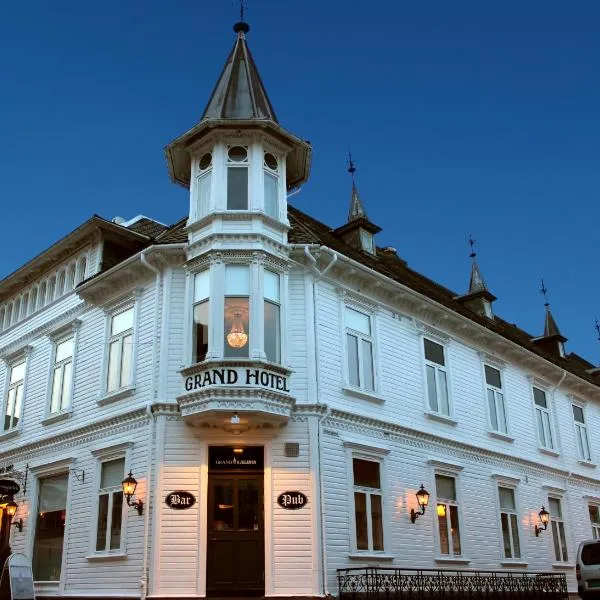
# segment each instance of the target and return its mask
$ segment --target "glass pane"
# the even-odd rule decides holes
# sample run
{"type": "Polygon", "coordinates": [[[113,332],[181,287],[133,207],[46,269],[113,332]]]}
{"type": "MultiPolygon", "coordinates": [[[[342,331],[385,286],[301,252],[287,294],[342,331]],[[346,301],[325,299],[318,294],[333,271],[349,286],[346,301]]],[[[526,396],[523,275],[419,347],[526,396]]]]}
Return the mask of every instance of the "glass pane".
{"type": "Polygon", "coordinates": [[[374,461],[364,460],[355,458],[353,461],[353,467],[354,485],[359,486],[380,489],[380,474],[379,463],[374,461]]]}
{"type": "Polygon", "coordinates": [[[13,415],[13,426],[16,427],[20,418],[22,412],[23,392],[23,385],[19,384],[14,392],[16,393],[15,404],[13,415]]]}
{"type": "Polygon", "coordinates": [[[438,504],[437,507],[438,522],[438,526],[440,542],[440,553],[446,555],[450,554],[449,547],[448,531],[447,514],[447,508],[445,504],[438,504]]]}
{"type": "Polygon", "coordinates": [[[572,405],[574,420],[579,423],[584,424],[585,422],[584,418],[583,409],[580,407],[576,405],[572,405]]]}
{"type": "Polygon", "coordinates": [[[374,378],[373,365],[372,346],[371,342],[364,340],[361,340],[362,354],[362,361],[363,389],[373,391],[374,389],[374,378]]]}
{"type": "Polygon", "coordinates": [[[560,500],[555,498],[549,498],[549,511],[552,517],[558,518],[562,518],[561,507],[560,500]]]}
{"type": "Polygon", "coordinates": [[[51,414],[57,413],[60,409],[61,405],[61,385],[63,373],[63,367],[59,366],[54,369],[53,376],[51,403],[50,410],[51,414]]]}
{"type": "Polygon", "coordinates": [[[134,312],[133,307],[121,312],[112,317],[111,336],[115,335],[123,332],[129,329],[133,328],[133,314],[134,312]]]}
{"type": "Polygon", "coordinates": [[[497,409],[498,411],[498,420],[499,430],[503,433],[508,433],[507,424],[505,408],[504,398],[503,394],[499,392],[495,392],[497,409]]]}
{"type": "Polygon", "coordinates": [[[233,486],[233,481],[224,481],[222,482],[215,482],[214,487],[214,502],[212,520],[212,530],[217,531],[232,530],[234,526],[233,486]]]}
{"type": "Polygon", "coordinates": [[[508,515],[505,513],[501,513],[501,521],[503,542],[504,556],[506,558],[512,558],[512,552],[510,539],[509,522],[508,515]]]}
{"type": "Polygon", "coordinates": [[[551,525],[552,531],[553,544],[554,548],[555,558],[556,562],[561,560],[561,556],[559,543],[558,532],[558,525],[556,521],[553,521],[551,525]]]}
{"type": "Polygon", "coordinates": [[[264,170],[264,191],[265,213],[269,216],[276,218],[278,217],[278,178],[264,170]]]}
{"type": "Polygon", "coordinates": [[[259,531],[259,513],[260,509],[259,502],[259,490],[256,480],[238,480],[238,530],[245,531],[259,531]]]}
{"type": "Polygon", "coordinates": [[[487,389],[488,401],[491,429],[498,432],[498,418],[496,410],[496,405],[495,401],[494,390],[490,389],[487,389]]]}
{"type": "Polygon", "coordinates": [[[209,212],[212,171],[210,171],[200,176],[197,180],[198,216],[205,216],[209,212]]]}
{"type": "Polygon", "coordinates": [[[581,434],[584,453],[583,454],[583,458],[586,460],[591,460],[591,456],[590,451],[588,437],[587,432],[587,428],[582,427],[581,429],[580,427],[581,434]]]}
{"type": "Polygon", "coordinates": [[[248,210],[248,168],[231,167],[227,169],[227,210],[248,210]]]}
{"type": "Polygon", "coordinates": [[[599,509],[597,505],[589,505],[589,509],[590,519],[593,524],[600,524],[600,520],[599,509]]]}
{"type": "Polygon", "coordinates": [[[454,506],[450,506],[450,523],[452,539],[453,555],[461,555],[461,546],[459,525],[458,512],[458,507],[454,506]]]}
{"type": "Polygon", "coordinates": [[[72,376],[72,362],[68,362],[63,365],[63,381],[60,408],[62,410],[67,408],[69,404],[71,394],[72,376]]]}
{"type": "Polygon", "coordinates": [[[264,298],[278,303],[280,300],[280,278],[279,274],[265,269],[264,274],[264,298]]]}
{"type": "Polygon", "coordinates": [[[576,437],[579,455],[581,458],[585,459],[585,452],[583,442],[583,435],[584,431],[580,426],[576,426],[576,437]]]}
{"type": "Polygon", "coordinates": [[[61,475],[45,478],[40,480],[39,491],[39,501],[38,512],[48,512],[62,510],[66,510],[67,500],[68,474],[61,475]]]}
{"type": "Polygon", "coordinates": [[[356,386],[358,387],[360,383],[359,379],[358,356],[358,338],[348,333],[346,337],[347,342],[348,364],[348,377],[350,385],[356,386]]]}
{"type": "Polygon", "coordinates": [[[121,374],[120,383],[121,387],[125,387],[131,384],[132,366],[133,336],[130,334],[123,338],[122,343],[121,374]]]}
{"type": "Polygon", "coordinates": [[[600,544],[596,543],[590,543],[583,546],[581,553],[581,560],[584,565],[600,565],[600,544]]]}
{"type": "Polygon", "coordinates": [[[357,550],[369,550],[368,541],[367,519],[366,500],[366,494],[361,492],[354,492],[355,508],[355,518],[356,532],[357,550]]]}
{"type": "Polygon", "coordinates": [[[514,490],[510,488],[500,487],[498,488],[499,496],[499,501],[501,509],[515,510],[515,501],[514,490]]]}
{"type": "Polygon", "coordinates": [[[345,324],[347,328],[357,331],[366,335],[370,335],[370,317],[367,315],[346,306],[345,313],[345,324]]]}
{"type": "Polygon", "coordinates": [[[114,460],[105,462],[102,463],[100,488],[105,489],[114,487],[121,488],[121,484],[124,477],[124,458],[114,460]]]}
{"type": "Polygon", "coordinates": [[[564,525],[563,521],[558,523],[559,531],[559,535],[561,544],[562,552],[562,561],[568,561],[568,556],[566,540],[565,533],[564,525]]]}
{"type": "Polygon", "coordinates": [[[549,448],[553,448],[552,429],[551,431],[550,417],[549,413],[544,411],[542,415],[544,426],[544,430],[546,438],[547,446],[549,448]]]}
{"type": "Polygon", "coordinates": [[[428,339],[424,338],[424,348],[425,356],[426,360],[436,363],[442,366],[446,365],[445,364],[444,355],[444,350],[443,346],[432,341],[428,339]]]}
{"type": "Polygon", "coordinates": [[[113,391],[119,388],[119,372],[118,357],[121,340],[118,339],[110,343],[109,350],[107,385],[107,391],[113,391]]]}
{"type": "Polygon", "coordinates": [[[373,238],[371,233],[364,230],[360,228],[360,235],[361,245],[362,249],[369,252],[373,252],[373,238]]]}
{"type": "Polygon", "coordinates": [[[103,494],[99,496],[99,509],[98,514],[97,527],[96,550],[99,551],[104,551],[106,548],[106,537],[108,513],[108,504],[109,494],[103,494]]]}
{"type": "Polygon", "coordinates": [[[371,518],[373,545],[373,551],[380,551],[384,550],[383,543],[382,506],[381,496],[373,494],[370,495],[371,504],[371,518]]]}
{"type": "Polygon", "coordinates": [[[237,162],[242,162],[247,160],[247,148],[240,146],[234,146],[229,149],[228,153],[228,157],[230,161],[237,162]]]}
{"type": "Polygon", "coordinates": [[[264,156],[264,162],[267,167],[274,171],[278,170],[278,162],[276,157],[272,154],[267,152],[264,156]]]}
{"type": "Polygon", "coordinates": [[[225,298],[224,307],[224,357],[249,357],[249,298],[225,298]]]}
{"type": "Polygon", "coordinates": [[[230,296],[246,296],[250,294],[250,271],[248,266],[242,265],[226,265],[225,278],[225,295],[230,296]]]}
{"type": "Polygon", "coordinates": [[[276,304],[266,301],[264,303],[264,348],[267,360],[273,362],[280,362],[280,307],[276,304]]]}
{"type": "Polygon", "coordinates": [[[68,358],[73,355],[73,348],[74,340],[75,339],[71,338],[62,342],[61,342],[56,345],[55,362],[59,362],[68,358]]]}
{"type": "Polygon", "coordinates": [[[25,362],[23,362],[12,366],[11,370],[10,379],[10,384],[15,383],[24,379],[25,369],[25,362]]]}
{"type": "Polygon", "coordinates": [[[210,289],[209,285],[210,281],[210,274],[208,269],[197,273],[194,277],[194,302],[198,302],[208,298],[210,293],[210,289]]]}
{"type": "Polygon", "coordinates": [[[199,167],[201,170],[205,170],[209,168],[211,166],[212,162],[212,156],[210,152],[203,154],[199,161],[199,167]]]}
{"type": "Polygon", "coordinates": [[[439,499],[454,501],[456,500],[456,495],[455,478],[442,475],[435,475],[436,487],[436,494],[439,499]]]}
{"type": "Polygon", "coordinates": [[[194,322],[194,327],[193,331],[194,339],[193,350],[194,348],[193,362],[200,362],[205,360],[208,349],[209,323],[209,301],[207,300],[194,306],[193,316],[194,322]]]}
{"type": "Polygon", "coordinates": [[[500,371],[485,364],[485,371],[486,383],[500,389],[502,387],[501,380],[500,371]]]}
{"type": "Polygon", "coordinates": [[[16,393],[16,389],[14,388],[8,391],[7,397],[6,412],[5,417],[4,430],[9,430],[12,426],[12,417],[14,413],[14,405],[16,393]]]}
{"type": "Polygon", "coordinates": [[[546,437],[545,434],[542,415],[542,411],[536,409],[537,424],[538,428],[539,442],[542,447],[547,447],[546,437]]]}
{"type": "Polygon", "coordinates": [[[544,408],[547,408],[546,395],[544,391],[534,387],[533,390],[535,404],[544,408]]]}
{"type": "Polygon", "coordinates": [[[110,548],[112,550],[120,548],[121,542],[121,527],[123,503],[123,492],[114,492],[112,495],[113,500],[111,529],[110,548]]]}
{"type": "Polygon", "coordinates": [[[515,558],[521,558],[519,536],[517,515],[510,515],[511,525],[511,529],[513,544],[513,548],[514,552],[513,553],[515,558]]]}
{"type": "Polygon", "coordinates": [[[447,380],[446,373],[440,369],[436,369],[438,378],[438,393],[439,409],[440,413],[445,415],[449,415],[449,405],[447,385],[447,380]]]}
{"type": "Polygon", "coordinates": [[[436,380],[435,367],[427,365],[426,370],[429,405],[432,411],[437,412],[439,411],[438,403],[436,387],[436,380]]]}

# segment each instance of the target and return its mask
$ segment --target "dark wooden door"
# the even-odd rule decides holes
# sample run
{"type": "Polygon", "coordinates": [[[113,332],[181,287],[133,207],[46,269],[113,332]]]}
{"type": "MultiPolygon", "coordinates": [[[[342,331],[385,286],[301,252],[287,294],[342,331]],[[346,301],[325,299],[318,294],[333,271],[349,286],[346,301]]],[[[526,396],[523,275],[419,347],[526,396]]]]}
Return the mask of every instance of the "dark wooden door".
{"type": "Polygon", "coordinates": [[[242,474],[209,474],[208,499],[207,592],[209,596],[264,596],[264,539],[263,516],[263,474],[242,474]]]}

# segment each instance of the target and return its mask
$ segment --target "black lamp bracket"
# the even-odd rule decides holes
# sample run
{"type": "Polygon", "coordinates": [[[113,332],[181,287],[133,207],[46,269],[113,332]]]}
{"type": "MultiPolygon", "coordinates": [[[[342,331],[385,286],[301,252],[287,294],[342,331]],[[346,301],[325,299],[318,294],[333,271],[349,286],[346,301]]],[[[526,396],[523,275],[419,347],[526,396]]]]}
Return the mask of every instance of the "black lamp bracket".
{"type": "Polygon", "coordinates": [[[70,468],[69,471],[74,474],[74,475],[79,482],[84,483],[85,481],[85,473],[84,469],[70,468]]]}
{"type": "Polygon", "coordinates": [[[15,526],[18,531],[21,532],[23,531],[23,521],[21,517],[19,520],[11,523],[12,526],[15,526]]]}

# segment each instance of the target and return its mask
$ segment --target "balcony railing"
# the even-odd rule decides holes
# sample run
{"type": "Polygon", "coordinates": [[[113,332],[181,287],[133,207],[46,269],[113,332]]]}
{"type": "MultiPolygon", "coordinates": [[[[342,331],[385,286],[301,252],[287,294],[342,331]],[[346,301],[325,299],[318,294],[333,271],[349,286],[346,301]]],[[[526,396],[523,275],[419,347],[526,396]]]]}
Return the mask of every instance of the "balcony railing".
{"type": "Polygon", "coordinates": [[[481,600],[568,600],[568,593],[565,573],[543,573],[516,571],[494,571],[413,569],[377,567],[338,569],[339,600],[481,600]]]}

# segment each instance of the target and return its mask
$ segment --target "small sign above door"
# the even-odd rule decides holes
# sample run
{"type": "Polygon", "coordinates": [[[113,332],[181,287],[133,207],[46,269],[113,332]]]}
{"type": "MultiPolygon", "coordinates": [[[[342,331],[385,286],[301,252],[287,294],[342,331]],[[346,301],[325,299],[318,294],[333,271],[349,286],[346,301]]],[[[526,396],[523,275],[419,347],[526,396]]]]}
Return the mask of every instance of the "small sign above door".
{"type": "Polygon", "coordinates": [[[0,494],[7,495],[12,495],[17,494],[20,490],[19,484],[12,480],[6,479],[0,479],[0,494]]]}
{"type": "Polygon", "coordinates": [[[278,496],[277,503],[283,508],[289,510],[294,510],[299,509],[303,507],[307,504],[308,500],[307,496],[301,492],[297,491],[286,491],[278,496]]]}
{"type": "Polygon", "coordinates": [[[190,508],[195,504],[196,500],[195,496],[189,492],[185,491],[175,491],[168,494],[165,499],[165,503],[171,508],[178,510],[182,510],[190,508]]]}
{"type": "Polygon", "coordinates": [[[262,446],[256,447],[234,447],[223,446],[219,447],[209,447],[209,471],[233,470],[238,471],[262,471],[264,464],[264,451],[262,446]]]}

